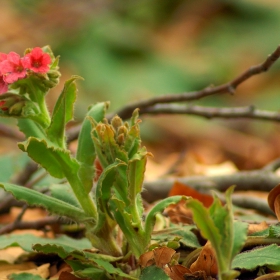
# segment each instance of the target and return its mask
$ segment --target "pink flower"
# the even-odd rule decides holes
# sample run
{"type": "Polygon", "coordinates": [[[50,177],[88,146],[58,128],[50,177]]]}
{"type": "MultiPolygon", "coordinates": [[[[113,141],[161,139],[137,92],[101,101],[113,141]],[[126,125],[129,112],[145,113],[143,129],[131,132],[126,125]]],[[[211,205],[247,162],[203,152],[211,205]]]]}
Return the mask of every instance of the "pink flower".
{"type": "Polygon", "coordinates": [[[7,54],[3,53],[0,52],[0,62],[1,62],[7,59],[7,54]]]}
{"type": "Polygon", "coordinates": [[[51,58],[49,54],[43,52],[43,50],[39,47],[35,47],[31,52],[25,55],[23,59],[23,63],[24,67],[37,73],[46,73],[49,69],[49,65],[51,62],[51,58]]]}
{"type": "Polygon", "coordinates": [[[0,75],[0,94],[2,94],[8,91],[8,84],[4,81],[3,76],[4,75],[0,75]]]}
{"type": "Polygon", "coordinates": [[[22,59],[18,54],[14,52],[10,52],[6,57],[6,59],[3,58],[5,58],[5,54],[1,54],[1,59],[5,59],[0,62],[0,72],[3,76],[4,83],[5,82],[10,84],[18,80],[19,79],[24,78],[26,74],[26,70],[22,63],[22,59]]]}

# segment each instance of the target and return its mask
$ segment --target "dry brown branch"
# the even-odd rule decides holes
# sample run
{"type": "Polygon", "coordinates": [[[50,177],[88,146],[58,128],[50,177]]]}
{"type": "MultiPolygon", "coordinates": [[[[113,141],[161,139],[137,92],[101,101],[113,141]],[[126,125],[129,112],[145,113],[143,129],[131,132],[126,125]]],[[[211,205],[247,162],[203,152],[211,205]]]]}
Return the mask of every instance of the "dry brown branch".
{"type": "MultiPolygon", "coordinates": [[[[169,103],[190,101],[197,100],[211,95],[218,94],[228,93],[233,94],[238,86],[253,76],[267,71],[275,62],[280,56],[280,46],[278,46],[276,50],[270,55],[267,58],[264,62],[258,65],[251,67],[241,74],[229,82],[221,85],[212,87],[208,87],[202,90],[193,92],[189,92],[180,94],[164,95],[141,101],[126,106],[119,110],[116,114],[120,116],[121,118],[126,119],[130,117],[132,113],[135,108],[140,108],[140,114],[145,111],[146,108],[153,106],[156,104],[169,103]]],[[[113,117],[111,115],[109,118],[113,117]]]]}
{"type": "Polygon", "coordinates": [[[191,106],[175,104],[157,104],[157,105],[143,109],[142,114],[183,114],[194,115],[204,117],[209,119],[214,118],[243,118],[263,120],[271,121],[275,121],[280,122],[280,113],[271,111],[257,109],[253,106],[240,107],[226,108],[225,107],[221,108],[214,107],[196,106],[191,106]]]}
{"type": "Polygon", "coordinates": [[[43,229],[48,225],[57,224],[55,223],[60,223],[59,219],[57,217],[51,216],[49,217],[47,217],[33,221],[16,221],[7,225],[2,227],[0,230],[0,235],[9,233],[17,229],[35,229],[39,230],[43,229]]]}
{"type": "MultiPolygon", "coordinates": [[[[172,94],[159,96],[133,103],[125,106],[115,113],[108,114],[106,118],[110,119],[116,114],[124,119],[128,119],[136,108],[140,109],[140,115],[147,114],[155,114],[162,113],[175,114],[172,106],[162,105],[168,103],[183,102],[197,100],[211,95],[228,93],[233,94],[238,86],[253,76],[267,71],[278,59],[280,56],[280,46],[278,46],[274,52],[270,55],[267,58],[263,63],[251,67],[232,80],[224,84],[217,86],[208,87],[200,91],[188,92],[180,94],[172,94]],[[170,107],[170,109],[166,108],[170,107]]],[[[233,112],[231,112],[231,118],[240,117],[245,117],[253,119],[262,119],[278,121],[278,113],[258,110],[250,106],[248,107],[236,108],[232,108],[233,112]],[[240,111],[238,114],[235,110],[240,111]]],[[[80,130],[80,125],[73,127],[67,131],[67,137],[69,143],[77,138],[80,130]]],[[[204,110],[196,106],[195,110],[193,105],[192,110],[192,114],[200,115],[205,114],[202,116],[208,117],[210,108],[206,109],[206,112],[200,112],[204,110]],[[199,109],[200,113],[197,113],[199,109]]],[[[216,117],[228,117],[229,112],[225,113],[221,113],[223,109],[221,107],[220,112],[214,114],[213,110],[210,114],[211,118],[211,114],[216,117]]],[[[183,107],[180,111],[178,107],[178,113],[183,114],[183,107]]],[[[191,114],[190,109],[192,107],[187,107],[189,112],[185,113],[191,114]]],[[[229,110],[229,108],[224,108],[225,110],[229,110]]]]}
{"type": "MultiPolygon", "coordinates": [[[[169,192],[175,181],[178,181],[204,193],[208,193],[213,190],[217,190],[220,192],[224,192],[229,186],[236,185],[235,191],[244,191],[251,190],[268,192],[276,186],[280,181],[280,177],[275,171],[280,166],[280,160],[278,159],[264,166],[262,169],[249,171],[241,171],[230,175],[214,176],[199,176],[201,175],[175,178],[163,178],[152,181],[148,181],[144,182],[144,190],[142,193],[143,198],[148,202],[152,202],[167,197],[169,192]]],[[[265,200],[252,197],[242,197],[235,195],[233,197],[233,204],[246,208],[249,208],[257,210],[265,214],[273,214],[265,200]]]]}

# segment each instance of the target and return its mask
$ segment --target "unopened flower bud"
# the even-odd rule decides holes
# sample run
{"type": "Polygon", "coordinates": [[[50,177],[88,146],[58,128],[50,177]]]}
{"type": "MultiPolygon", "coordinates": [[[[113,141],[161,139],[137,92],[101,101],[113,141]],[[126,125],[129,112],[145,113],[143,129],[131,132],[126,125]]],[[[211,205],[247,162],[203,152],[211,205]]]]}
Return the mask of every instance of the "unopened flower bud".
{"type": "Polygon", "coordinates": [[[116,115],[111,121],[111,124],[117,133],[119,127],[123,124],[121,119],[120,117],[116,115]]]}
{"type": "Polygon", "coordinates": [[[123,125],[119,127],[117,133],[119,134],[117,135],[124,134],[122,135],[126,136],[128,132],[128,129],[123,125]]]}
{"type": "Polygon", "coordinates": [[[117,137],[117,142],[120,146],[124,144],[125,140],[125,137],[123,133],[121,135],[120,133],[117,137]]]}
{"type": "Polygon", "coordinates": [[[20,115],[22,111],[23,107],[24,107],[26,102],[25,101],[22,101],[18,102],[13,105],[9,108],[9,114],[14,115],[20,115]]]}

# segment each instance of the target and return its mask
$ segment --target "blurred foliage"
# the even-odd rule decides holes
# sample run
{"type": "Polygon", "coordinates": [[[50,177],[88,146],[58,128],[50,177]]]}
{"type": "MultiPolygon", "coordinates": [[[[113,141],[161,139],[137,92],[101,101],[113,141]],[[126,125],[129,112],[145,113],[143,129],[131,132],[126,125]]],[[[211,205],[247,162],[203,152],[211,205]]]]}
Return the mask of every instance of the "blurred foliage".
{"type": "MultiPolygon", "coordinates": [[[[54,47],[54,52],[61,55],[61,59],[67,75],[73,71],[85,78],[85,82],[81,84],[83,100],[79,101],[78,110],[79,117],[83,117],[83,111],[89,103],[96,101],[110,100],[112,104],[111,109],[116,109],[131,101],[154,95],[169,93],[177,93],[200,89],[213,83],[218,84],[228,80],[241,71],[253,64],[261,62],[267,54],[273,51],[278,46],[280,19],[280,5],[278,1],[248,1],[212,0],[188,1],[178,0],[102,1],[77,1],[71,0],[57,1],[41,1],[31,0],[25,1],[15,0],[10,5],[21,15],[27,14],[32,29],[38,29],[45,34],[45,38],[40,38],[36,44],[49,44],[54,47]],[[39,21],[39,26],[32,25],[39,21]]],[[[220,98],[216,97],[203,102],[212,105],[219,105],[241,102],[230,98],[220,98]]],[[[252,85],[255,96],[262,93],[252,85]]],[[[266,89],[273,97],[275,89],[266,89]]],[[[267,106],[275,104],[275,98],[267,106]]]]}
{"type": "MultiPolygon", "coordinates": [[[[86,79],[79,83],[79,94],[75,112],[76,120],[81,120],[89,104],[99,101],[111,100],[110,110],[115,111],[127,103],[157,95],[187,92],[201,89],[210,85],[217,85],[228,81],[251,66],[261,63],[269,53],[273,52],[279,43],[280,5],[279,0],[187,0],[133,0],[129,1],[119,0],[79,0],[42,1],[30,0],[2,0],[0,14],[1,18],[0,27],[2,31],[0,39],[2,52],[16,51],[22,53],[25,48],[35,46],[51,45],[55,54],[61,56],[62,79],[66,81],[72,73],[82,76],[86,79]]],[[[278,77],[280,70],[280,64],[278,61],[267,74],[258,75],[247,81],[238,88],[235,96],[219,95],[206,98],[194,103],[212,106],[242,106],[255,104],[259,109],[278,110],[280,81],[278,77]]],[[[239,121],[217,120],[211,122],[194,117],[185,117],[184,122],[188,130],[203,130],[202,127],[217,124],[262,136],[269,135],[277,125],[268,123],[260,132],[260,122],[251,121],[244,124],[239,121]]],[[[160,122],[155,116],[149,124],[143,122],[143,139],[159,141],[163,139],[161,130],[167,128],[158,127],[155,134],[153,122],[160,122]]],[[[49,95],[50,105],[53,99],[49,95]]]]}

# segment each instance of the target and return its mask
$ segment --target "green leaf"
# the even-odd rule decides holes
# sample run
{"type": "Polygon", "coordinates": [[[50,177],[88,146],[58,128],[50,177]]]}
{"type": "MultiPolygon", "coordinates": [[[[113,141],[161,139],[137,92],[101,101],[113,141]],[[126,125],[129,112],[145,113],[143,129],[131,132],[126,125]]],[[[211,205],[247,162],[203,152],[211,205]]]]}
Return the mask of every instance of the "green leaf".
{"type": "MultiPolygon", "coordinates": [[[[5,235],[0,235],[0,248],[3,249],[10,247],[21,247],[25,251],[30,252],[34,252],[33,246],[36,244],[40,244],[40,246],[49,245],[53,245],[62,247],[65,253],[65,254],[69,254],[74,251],[78,251],[88,249],[92,247],[92,246],[88,239],[84,238],[79,240],[71,238],[65,235],[60,236],[54,239],[39,237],[35,236],[31,234],[9,234],[5,235]]],[[[1,260],[1,255],[0,258],[1,260]]]]}
{"type": "Polygon", "coordinates": [[[193,211],[193,219],[197,226],[200,230],[204,238],[209,239],[213,247],[216,251],[217,248],[216,254],[217,254],[221,255],[220,250],[221,250],[220,245],[221,247],[222,236],[219,231],[214,222],[209,214],[208,210],[204,207],[202,203],[197,200],[194,199],[187,202],[187,206],[193,211]]]}
{"type": "Polygon", "coordinates": [[[84,120],[79,134],[77,151],[76,155],[76,159],[79,161],[81,166],[78,173],[80,179],[84,185],[87,192],[91,191],[94,172],[94,161],[96,157],[95,149],[92,138],[91,133],[92,129],[92,125],[89,116],[97,122],[102,121],[105,116],[105,113],[108,107],[108,103],[98,103],[90,107],[86,117],[84,120]]]}
{"type": "Polygon", "coordinates": [[[110,165],[104,170],[103,171],[98,181],[96,188],[96,199],[97,207],[99,211],[100,218],[97,225],[95,229],[95,231],[99,230],[103,225],[105,221],[106,218],[108,223],[109,221],[109,217],[113,218],[109,208],[108,207],[108,203],[112,196],[112,194],[111,190],[113,187],[114,183],[116,179],[117,171],[117,167],[121,166],[119,165],[124,165],[125,163],[116,160],[116,162],[110,165]],[[101,218],[102,212],[103,214],[103,218],[101,218]]]}
{"type": "Polygon", "coordinates": [[[81,77],[77,76],[73,76],[72,78],[66,81],[63,89],[55,105],[52,115],[51,123],[47,130],[47,134],[49,139],[54,143],[56,143],[59,147],[64,148],[65,146],[65,126],[73,117],[74,103],[76,99],[76,93],[77,89],[76,87],[75,80],[81,77]]]}
{"type": "Polygon", "coordinates": [[[195,248],[195,249],[201,247],[201,246],[197,238],[197,236],[191,231],[196,227],[192,225],[188,225],[180,226],[175,225],[174,227],[171,227],[163,230],[157,231],[152,234],[152,240],[163,242],[164,242],[177,239],[184,247],[195,248]]]}
{"type": "Polygon", "coordinates": [[[35,274],[23,272],[24,273],[14,273],[9,275],[8,278],[10,280],[46,280],[46,279],[41,277],[41,276],[35,274]]]}
{"type": "Polygon", "coordinates": [[[51,196],[65,202],[81,209],[82,209],[80,204],[76,198],[72,189],[70,185],[68,184],[54,184],[50,186],[51,196]]]}
{"type": "Polygon", "coordinates": [[[278,271],[280,270],[280,260],[279,256],[280,254],[280,248],[275,244],[273,244],[268,246],[241,253],[236,256],[233,261],[232,266],[234,268],[250,270],[250,271],[254,270],[258,267],[265,266],[273,270],[278,271]]]}
{"type": "Polygon", "coordinates": [[[106,273],[104,269],[102,269],[95,267],[87,267],[89,268],[80,269],[82,270],[75,271],[75,275],[80,276],[78,277],[87,278],[87,280],[90,276],[90,279],[107,280],[113,279],[110,277],[109,279],[106,275],[106,273]]]}
{"type": "Polygon", "coordinates": [[[45,132],[41,126],[36,123],[32,120],[28,119],[18,119],[18,126],[20,130],[21,131],[25,134],[26,138],[31,137],[36,137],[42,139],[46,139],[46,135],[45,132]]]}
{"type": "Polygon", "coordinates": [[[29,137],[27,141],[18,143],[19,148],[23,151],[28,153],[29,157],[30,157],[48,171],[53,177],[61,179],[65,177],[65,174],[71,172],[77,174],[79,167],[79,165],[75,159],[71,157],[69,150],[64,150],[48,145],[46,141],[42,140],[33,137],[29,137]]]}
{"type": "Polygon", "coordinates": [[[172,204],[178,203],[178,202],[182,200],[186,200],[186,202],[189,198],[185,196],[172,196],[162,200],[159,202],[151,209],[146,218],[145,225],[145,231],[148,239],[151,235],[153,230],[156,219],[156,215],[157,213],[161,213],[165,208],[172,204]]]}
{"type": "Polygon", "coordinates": [[[116,275],[129,279],[138,279],[125,273],[120,269],[119,268],[115,268],[112,264],[107,261],[100,259],[95,259],[94,262],[101,268],[102,268],[110,274],[116,275]]]}
{"type": "Polygon", "coordinates": [[[145,268],[144,268],[139,279],[140,280],[148,280],[146,279],[153,280],[170,280],[170,277],[160,268],[156,266],[149,266],[145,268]]]}
{"type": "Polygon", "coordinates": [[[231,255],[231,259],[232,259],[240,252],[244,245],[247,239],[247,234],[248,224],[244,223],[245,222],[234,221],[233,227],[234,225],[233,236],[233,246],[231,255]]]}
{"type": "Polygon", "coordinates": [[[31,189],[7,183],[0,183],[0,187],[9,192],[11,192],[14,197],[19,200],[27,202],[29,205],[34,206],[44,207],[46,209],[50,212],[62,216],[66,216],[75,220],[78,221],[88,218],[83,210],[63,201],[46,195],[31,189]]]}

